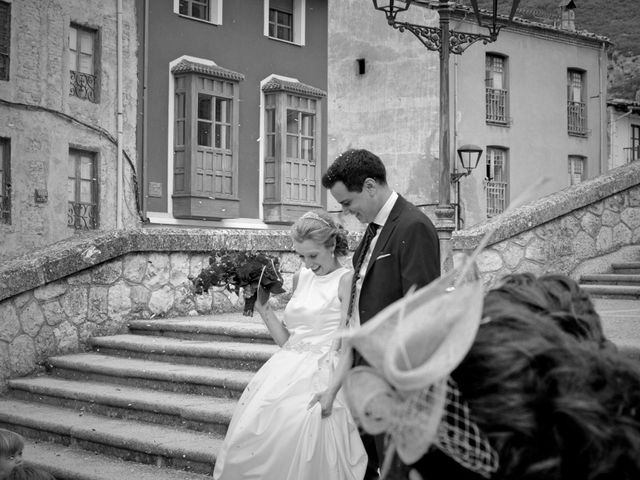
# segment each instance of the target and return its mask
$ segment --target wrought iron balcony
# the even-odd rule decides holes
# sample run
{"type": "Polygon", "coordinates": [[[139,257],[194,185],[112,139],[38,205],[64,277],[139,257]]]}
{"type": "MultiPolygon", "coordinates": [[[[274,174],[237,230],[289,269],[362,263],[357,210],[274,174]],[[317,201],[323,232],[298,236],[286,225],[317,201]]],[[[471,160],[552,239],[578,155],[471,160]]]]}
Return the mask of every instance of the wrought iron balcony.
{"type": "Polygon", "coordinates": [[[74,96],[79,98],[88,100],[95,103],[97,102],[96,88],[97,82],[97,77],[94,75],[84,73],[71,70],[70,73],[70,96],[74,96]]]}
{"type": "Polygon", "coordinates": [[[569,101],[567,102],[568,120],[568,133],[574,135],[585,136],[587,132],[586,104],[582,102],[569,101]]]}
{"type": "Polygon", "coordinates": [[[0,223],[11,224],[11,209],[10,198],[7,196],[0,196],[0,223]]]}
{"type": "Polygon", "coordinates": [[[507,191],[507,182],[489,181],[486,185],[487,212],[487,216],[490,217],[500,214],[505,210],[507,203],[506,195],[507,191]]]}
{"type": "Polygon", "coordinates": [[[95,229],[97,228],[97,223],[96,206],[92,204],[84,204],[72,202],[69,202],[68,207],[68,227],[74,228],[79,230],[84,229],[84,230],[95,229]]]}
{"type": "Polygon", "coordinates": [[[486,121],[492,123],[507,124],[507,90],[490,88],[486,88],[486,121]]]}

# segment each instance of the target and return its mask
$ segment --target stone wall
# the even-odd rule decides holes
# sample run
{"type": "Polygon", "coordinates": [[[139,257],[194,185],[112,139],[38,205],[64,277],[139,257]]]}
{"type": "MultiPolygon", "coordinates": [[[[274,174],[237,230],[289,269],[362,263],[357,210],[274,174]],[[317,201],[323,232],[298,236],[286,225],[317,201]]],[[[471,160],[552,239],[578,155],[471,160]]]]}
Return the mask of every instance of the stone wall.
{"type": "MultiPolygon", "coordinates": [[[[50,247],[0,265],[0,391],[7,378],[30,374],[49,356],[84,350],[91,336],[113,334],[125,331],[128,319],[217,313],[243,310],[242,300],[235,304],[221,291],[211,291],[203,295],[195,295],[190,277],[195,277],[208,262],[209,254],[213,249],[259,250],[280,258],[285,288],[290,293],[293,274],[300,268],[300,261],[292,250],[288,231],[258,231],[150,228],[141,230],[117,231],[61,242],[50,247]]],[[[275,297],[275,304],[282,308],[290,296],[286,293],[275,297]]],[[[358,239],[354,236],[350,240],[353,247],[358,239]]]]}
{"type": "Polygon", "coordinates": [[[490,285],[506,274],[526,271],[538,274],[552,272],[567,274],[577,279],[582,265],[597,257],[614,254],[633,244],[640,244],[640,162],[635,162],[610,171],[606,174],[550,195],[467,230],[454,232],[452,242],[455,264],[459,263],[463,255],[471,252],[488,231],[495,229],[487,248],[479,255],[478,266],[486,284],[490,285]]]}

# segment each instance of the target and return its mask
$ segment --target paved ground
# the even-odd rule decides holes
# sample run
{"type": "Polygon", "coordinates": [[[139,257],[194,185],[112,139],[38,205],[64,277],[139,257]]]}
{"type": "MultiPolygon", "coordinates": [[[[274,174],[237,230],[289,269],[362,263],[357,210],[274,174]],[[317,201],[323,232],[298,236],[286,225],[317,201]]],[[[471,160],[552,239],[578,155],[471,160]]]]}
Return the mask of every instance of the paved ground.
{"type": "Polygon", "coordinates": [[[607,337],[621,348],[634,350],[640,353],[640,300],[634,299],[596,299],[594,301],[595,306],[602,319],[604,331],[607,337]]]}

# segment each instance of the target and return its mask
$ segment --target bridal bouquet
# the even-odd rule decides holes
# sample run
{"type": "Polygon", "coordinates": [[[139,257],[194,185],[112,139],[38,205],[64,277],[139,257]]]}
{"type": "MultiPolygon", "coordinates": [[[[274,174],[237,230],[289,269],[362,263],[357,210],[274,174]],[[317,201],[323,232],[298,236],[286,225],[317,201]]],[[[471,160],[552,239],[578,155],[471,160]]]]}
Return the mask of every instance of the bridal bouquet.
{"type": "Polygon", "coordinates": [[[259,285],[269,293],[278,294],[284,292],[283,281],[279,268],[279,262],[278,258],[259,252],[233,251],[222,249],[213,251],[209,259],[209,266],[203,268],[199,275],[192,280],[197,295],[208,291],[212,287],[220,287],[238,295],[241,288],[245,299],[243,314],[252,317],[259,285]]]}

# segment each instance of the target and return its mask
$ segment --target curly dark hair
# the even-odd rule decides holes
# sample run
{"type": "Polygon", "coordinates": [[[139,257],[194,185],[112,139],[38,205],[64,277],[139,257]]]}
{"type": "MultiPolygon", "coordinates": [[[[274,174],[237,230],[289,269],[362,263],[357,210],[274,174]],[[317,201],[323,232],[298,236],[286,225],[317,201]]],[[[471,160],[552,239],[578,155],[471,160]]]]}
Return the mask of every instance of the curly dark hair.
{"type": "Polygon", "coordinates": [[[581,341],[591,342],[600,348],[613,348],[613,344],[607,340],[604,334],[601,320],[589,296],[579,285],[576,281],[563,274],[548,274],[537,277],[531,273],[517,273],[504,276],[499,286],[492,290],[490,301],[498,297],[505,301],[511,301],[525,306],[534,312],[549,314],[562,330],[581,341]]]}
{"type": "Polygon", "coordinates": [[[338,182],[342,182],[349,192],[361,192],[366,178],[371,178],[380,184],[386,184],[386,170],[384,164],[378,156],[367,150],[363,149],[350,149],[338,156],[324,174],[322,178],[322,184],[324,188],[330,189],[338,182]]]}
{"type": "Polygon", "coordinates": [[[291,231],[291,236],[294,241],[301,242],[307,240],[311,240],[318,244],[330,249],[335,245],[334,252],[337,257],[344,256],[348,253],[348,246],[347,233],[345,229],[333,219],[331,215],[324,211],[313,211],[304,215],[293,224],[291,231]]]}
{"type": "Polygon", "coordinates": [[[486,295],[483,314],[491,320],[481,325],[471,350],[452,375],[470,407],[471,416],[485,434],[499,455],[500,467],[493,479],[516,480],[628,480],[640,478],[640,368],[631,360],[614,351],[598,349],[567,334],[547,312],[533,312],[528,305],[516,303],[490,290],[486,295]]]}

